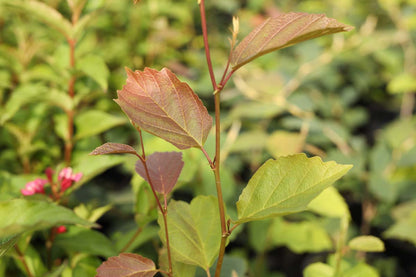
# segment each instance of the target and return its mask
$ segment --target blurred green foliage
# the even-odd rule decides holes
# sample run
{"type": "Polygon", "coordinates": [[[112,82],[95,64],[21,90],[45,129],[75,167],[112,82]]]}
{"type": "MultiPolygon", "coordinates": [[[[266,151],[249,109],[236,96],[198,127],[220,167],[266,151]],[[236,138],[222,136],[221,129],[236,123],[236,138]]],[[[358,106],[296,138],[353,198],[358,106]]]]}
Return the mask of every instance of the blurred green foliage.
{"type": "MultiPolygon", "coordinates": [[[[297,11],[323,14],[355,27],[354,31],[312,40],[262,57],[238,70],[222,94],[222,144],[224,196],[229,214],[235,219],[237,196],[257,168],[268,158],[300,152],[354,165],[350,173],[336,184],[337,190],[320,204],[311,204],[309,212],[248,224],[246,229],[238,228],[233,234],[225,262],[252,276],[299,276],[304,271],[305,276],[331,276],[335,259],[332,255],[343,232],[342,217],[348,217],[346,240],[359,235],[376,235],[385,241],[387,252],[364,255],[351,250],[343,258],[344,276],[356,276],[354,272],[368,272],[367,276],[415,276],[415,264],[405,262],[416,258],[416,121],[415,114],[416,62],[416,0],[342,1],[207,0],[208,31],[215,73],[221,74],[228,58],[231,20],[234,14],[240,17],[240,40],[266,17],[282,12],[297,11]],[[328,201],[335,205],[325,207],[328,201]]],[[[143,0],[135,6],[131,1],[87,0],[78,25],[72,28],[64,23],[71,20],[71,11],[66,0],[42,0],[51,9],[44,11],[30,1],[0,0],[0,200],[18,198],[26,182],[42,175],[46,167],[63,167],[64,147],[67,136],[67,110],[75,111],[75,127],[72,166],[85,175],[69,199],[68,206],[80,208],[86,202],[90,211],[77,214],[84,219],[97,208],[111,203],[114,207],[97,222],[103,226],[101,232],[75,227],[56,241],[55,257],[65,261],[42,276],[94,276],[101,259],[118,252],[139,226],[144,228],[129,249],[156,260],[158,255],[153,246],[158,244],[155,205],[150,190],[139,176],[132,176],[135,158],[122,156],[91,157],[86,154],[106,141],[138,145],[138,136],[113,100],[125,81],[124,67],[135,69],[168,67],[190,85],[212,113],[211,86],[204,55],[197,0],[143,0]],[[70,53],[66,35],[76,39],[75,68],[70,68],[70,53]],[[72,100],[67,93],[70,76],[76,76],[75,96],[72,100]],[[100,253],[88,247],[83,240],[95,240],[103,246],[100,253]],[[45,15],[52,10],[59,12],[60,18],[45,15]]],[[[192,149],[183,151],[185,166],[173,198],[187,200],[198,194],[215,195],[211,170],[199,151],[192,149]]],[[[35,244],[29,244],[33,233],[18,239],[19,248],[24,250],[33,273],[43,274],[48,271],[38,241],[45,240],[46,234],[35,235],[35,244]]],[[[24,268],[13,249],[0,259],[0,276],[23,276],[24,268]]],[[[177,150],[172,145],[149,135],[144,135],[147,152],[177,150]]],[[[211,155],[214,150],[214,137],[209,136],[206,149],[211,155]]]]}

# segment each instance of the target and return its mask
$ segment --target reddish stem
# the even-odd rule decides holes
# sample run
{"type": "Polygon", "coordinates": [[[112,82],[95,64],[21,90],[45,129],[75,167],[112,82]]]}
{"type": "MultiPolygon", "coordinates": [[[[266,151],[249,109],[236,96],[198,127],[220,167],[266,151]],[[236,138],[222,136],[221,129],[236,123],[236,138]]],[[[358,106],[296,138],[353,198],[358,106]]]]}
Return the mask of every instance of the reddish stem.
{"type": "Polygon", "coordinates": [[[210,54],[208,39],[207,30],[205,7],[204,0],[200,0],[199,6],[200,8],[201,21],[202,29],[204,44],[206,58],[210,76],[212,84],[214,91],[217,90],[217,86],[214,73],[211,59],[210,54]]]}
{"type": "Polygon", "coordinates": [[[164,226],[166,241],[166,245],[168,258],[169,268],[169,274],[167,274],[171,277],[172,275],[172,263],[170,245],[167,222],[167,214],[166,195],[165,198],[165,207],[163,208],[157,194],[150,176],[146,161],[144,147],[141,129],[137,128],[139,134],[142,147],[142,156],[139,157],[141,161],[143,164],[148,182],[150,186],[155,199],[157,203],[159,209],[162,214],[164,222],[164,226]]]}

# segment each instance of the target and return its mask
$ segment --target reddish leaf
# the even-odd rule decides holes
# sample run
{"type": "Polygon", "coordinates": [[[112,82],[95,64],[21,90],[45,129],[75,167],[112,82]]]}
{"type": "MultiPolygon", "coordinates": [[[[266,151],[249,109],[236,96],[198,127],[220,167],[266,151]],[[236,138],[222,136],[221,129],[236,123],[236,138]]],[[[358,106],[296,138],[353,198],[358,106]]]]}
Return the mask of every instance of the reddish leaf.
{"type": "Polygon", "coordinates": [[[273,51],[307,40],[319,37],[328,34],[351,30],[354,27],[340,23],[334,19],[327,17],[323,14],[292,13],[283,13],[275,17],[269,18],[260,25],[239,43],[233,51],[231,58],[231,64],[234,70],[258,57],[273,51]]]}
{"type": "MultiPolygon", "coordinates": [[[[178,152],[156,152],[147,157],[146,162],[147,167],[149,172],[149,175],[155,190],[160,193],[164,194],[168,194],[172,190],[175,185],[183,167],[184,163],[182,160],[182,153],[178,152]]],[[[144,166],[140,159],[136,164],[136,172],[143,178],[148,182],[149,182],[144,166]]]]}
{"type": "Polygon", "coordinates": [[[144,71],[133,71],[126,69],[128,77],[123,89],[118,91],[118,99],[114,99],[134,124],[136,124],[141,128],[170,142],[180,149],[195,147],[201,148],[212,126],[212,120],[202,102],[187,84],[180,81],[169,69],[165,68],[159,71],[145,67],[144,71]]]}
{"type": "Polygon", "coordinates": [[[111,257],[97,268],[97,273],[96,277],[152,277],[158,272],[153,261],[140,255],[129,253],[123,253],[116,257],[111,257]]]}
{"type": "Polygon", "coordinates": [[[113,154],[128,153],[136,155],[138,155],[135,149],[129,145],[117,143],[106,143],[98,147],[89,154],[90,155],[94,155],[113,154]]]}

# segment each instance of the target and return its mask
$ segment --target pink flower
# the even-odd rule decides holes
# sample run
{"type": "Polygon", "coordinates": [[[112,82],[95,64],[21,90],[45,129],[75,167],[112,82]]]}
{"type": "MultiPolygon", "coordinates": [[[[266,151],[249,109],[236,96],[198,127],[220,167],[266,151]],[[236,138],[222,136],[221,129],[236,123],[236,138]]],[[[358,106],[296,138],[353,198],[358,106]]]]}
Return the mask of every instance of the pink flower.
{"type": "Polygon", "coordinates": [[[38,193],[44,194],[44,187],[48,182],[47,180],[38,178],[33,181],[28,182],[25,186],[25,188],[21,189],[21,193],[24,195],[32,195],[38,193]]]}
{"type": "Polygon", "coordinates": [[[73,182],[77,182],[81,179],[83,174],[82,173],[78,173],[74,174],[73,175],[72,168],[68,167],[67,168],[63,168],[60,172],[58,176],[58,179],[61,183],[61,190],[62,192],[66,190],[70,187],[72,186],[73,182]]]}

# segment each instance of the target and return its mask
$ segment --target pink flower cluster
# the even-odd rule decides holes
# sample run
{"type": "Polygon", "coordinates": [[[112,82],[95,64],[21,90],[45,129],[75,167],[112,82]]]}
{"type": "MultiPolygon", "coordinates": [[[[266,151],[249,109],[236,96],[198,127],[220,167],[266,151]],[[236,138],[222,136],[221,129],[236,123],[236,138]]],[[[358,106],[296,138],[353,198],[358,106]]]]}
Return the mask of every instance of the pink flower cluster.
{"type": "MultiPolygon", "coordinates": [[[[47,180],[45,179],[38,178],[33,181],[28,182],[23,189],[20,190],[23,195],[31,195],[39,193],[44,194],[44,186],[49,183],[52,186],[56,185],[53,180],[53,171],[50,167],[45,170],[45,175],[47,176],[47,180]]],[[[59,172],[58,177],[59,185],[59,189],[61,193],[65,191],[70,187],[71,187],[74,182],[78,182],[82,177],[82,173],[78,173],[74,174],[71,167],[66,167],[59,172]]]]}

